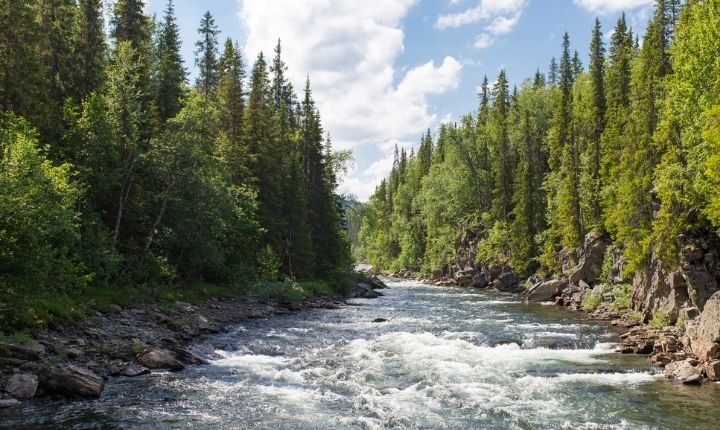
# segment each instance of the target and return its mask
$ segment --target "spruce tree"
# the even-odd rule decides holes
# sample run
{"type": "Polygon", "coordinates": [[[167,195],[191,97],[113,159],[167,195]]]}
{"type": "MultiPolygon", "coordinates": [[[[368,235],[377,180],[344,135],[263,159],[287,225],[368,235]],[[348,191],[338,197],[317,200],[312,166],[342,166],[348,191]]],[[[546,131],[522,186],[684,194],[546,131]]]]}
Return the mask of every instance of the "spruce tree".
{"type": "Polygon", "coordinates": [[[173,0],[168,0],[163,21],[160,27],[157,50],[158,54],[158,68],[157,73],[158,87],[157,102],[158,118],[161,124],[172,118],[180,111],[183,94],[183,86],[186,81],[186,73],[180,51],[181,43],[179,36],[179,31],[174,13],[173,0]]]}
{"type": "Polygon", "coordinates": [[[605,112],[606,106],[604,80],[605,49],[603,42],[600,21],[596,18],[591,40],[590,51],[590,64],[591,104],[590,117],[589,144],[586,150],[589,164],[590,190],[589,196],[590,200],[590,217],[588,224],[599,225],[601,215],[600,194],[602,187],[600,180],[601,146],[601,141],[605,123],[605,112]]]}
{"type": "Polygon", "coordinates": [[[207,97],[212,93],[216,87],[218,82],[218,41],[217,36],[220,32],[217,27],[211,13],[207,10],[202,19],[198,31],[200,38],[196,43],[196,55],[195,64],[199,69],[199,73],[196,84],[201,93],[207,97]]]}
{"type": "Polygon", "coordinates": [[[107,61],[107,48],[104,31],[102,0],[80,0],[78,12],[75,21],[73,41],[73,60],[72,65],[73,69],[71,91],[77,104],[92,92],[99,89],[104,80],[104,72],[107,61]]]}
{"type": "Polygon", "coordinates": [[[510,97],[506,75],[503,69],[499,75],[496,83],[493,88],[492,99],[491,122],[494,154],[492,162],[495,180],[493,195],[493,208],[497,220],[507,221],[512,207],[512,157],[509,139],[508,124],[510,105],[510,97]]]}

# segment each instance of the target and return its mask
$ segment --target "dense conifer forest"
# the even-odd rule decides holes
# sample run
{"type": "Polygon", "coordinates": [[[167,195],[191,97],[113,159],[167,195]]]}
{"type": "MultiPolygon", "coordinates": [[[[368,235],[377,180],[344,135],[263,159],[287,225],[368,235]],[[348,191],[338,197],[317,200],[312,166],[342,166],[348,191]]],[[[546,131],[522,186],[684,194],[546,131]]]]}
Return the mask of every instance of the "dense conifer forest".
{"type": "Polygon", "coordinates": [[[333,152],[313,97],[309,78],[299,96],[287,78],[279,40],[272,59],[261,54],[249,66],[236,41],[223,40],[210,12],[199,18],[196,52],[197,82],[189,84],[187,66],[180,53],[179,32],[171,0],[163,16],[152,18],[144,14],[144,0],[118,0],[108,12],[110,23],[104,23],[103,0],[54,0],[32,1],[0,0],[0,326],[18,329],[37,326],[81,312],[82,299],[91,303],[110,293],[121,296],[150,293],[152,285],[169,285],[173,295],[200,282],[242,289],[258,281],[323,279],[331,285],[350,270],[350,258],[336,186],[350,154],[333,152]]]}
{"type": "Polygon", "coordinates": [[[623,14],[612,29],[603,29],[597,19],[593,28],[589,59],[585,60],[572,47],[569,35],[565,34],[558,57],[552,59],[546,74],[540,71],[513,88],[502,70],[493,83],[484,78],[478,110],[423,136],[417,151],[397,150],[391,174],[379,186],[362,212],[363,221],[353,247],[356,257],[386,270],[406,269],[425,274],[439,269],[454,270],[456,240],[469,229],[480,237],[476,259],[477,265],[504,265],[520,275],[560,273],[563,254],[581,246],[587,233],[596,232],[618,244],[627,260],[626,270],[630,275],[645,266],[653,256],[667,266],[677,264],[677,236],[717,234],[720,223],[720,3],[716,0],[658,0],[644,36],[638,37],[623,14]],[[604,32],[611,32],[606,44],[604,32]]]}

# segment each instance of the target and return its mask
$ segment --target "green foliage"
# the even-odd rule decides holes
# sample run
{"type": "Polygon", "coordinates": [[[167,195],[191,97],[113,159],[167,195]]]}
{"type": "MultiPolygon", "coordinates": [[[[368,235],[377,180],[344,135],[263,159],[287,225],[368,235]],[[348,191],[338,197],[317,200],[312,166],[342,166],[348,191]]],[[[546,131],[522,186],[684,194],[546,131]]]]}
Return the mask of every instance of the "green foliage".
{"type": "Polygon", "coordinates": [[[273,249],[270,245],[267,245],[261,249],[257,256],[258,276],[263,281],[275,281],[279,278],[281,263],[279,258],[273,249]]]}
{"type": "Polygon", "coordinates": [[[588,291],[583,297],[581,303],[581,307],[586,310],[591,311],[589,310],[594,310],[604,301],[603,296],[601,293],[593,291],[588,291]]]}
{"type": "Polygon", "coordinates": [[[670,317],[667,312],[657,309],[652,312],[651,318],[647,325],[652,328],[660,328],[665,327],[671,325],[670,317]]]}
{"type": "Polygon", "coordinates": [[[610,306],[614,310],[619,310],[626,309],[630,308],[633,288],[632,284],[621,284],[619,285],[614,285],[611,291],[612,297],[613,295],[613,300],[610,306]]]}

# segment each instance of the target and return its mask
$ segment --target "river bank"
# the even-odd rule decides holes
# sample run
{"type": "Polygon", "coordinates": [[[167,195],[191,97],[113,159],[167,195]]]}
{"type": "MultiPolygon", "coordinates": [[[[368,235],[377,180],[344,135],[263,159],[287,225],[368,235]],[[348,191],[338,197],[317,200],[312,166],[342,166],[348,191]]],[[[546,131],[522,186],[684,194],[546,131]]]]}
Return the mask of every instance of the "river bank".
{"type": "Polygon", "coordinates": [[[207,359],[201,354],[194,352],[192,346],[212,335],[226,332],[239,323],[250,319],[265,318],[311,309],[335,309],[346,305],[346,299],[350,297],[379,297],[382,293],[373,290],[385,288],[383,282],[363,276],[356,285],[343,294],[330,294],[321,287],[316,291],[305,291],[299,286],[259,291],[263,294],[213,297],[191,303],[183,301],[170,301],[155,303],[138,300],[124,302],[123,306],[112,304],[76,322],[68,322],[34,332],[29,337],[18,339],[6,339],[0,343],[0,408],[18,405],[21,401],[47,396],[96,398],[102,394],[107,380],[113,377],[136,377],[155,371],[179,371],[190,365],[207,365],[207,359]]]}

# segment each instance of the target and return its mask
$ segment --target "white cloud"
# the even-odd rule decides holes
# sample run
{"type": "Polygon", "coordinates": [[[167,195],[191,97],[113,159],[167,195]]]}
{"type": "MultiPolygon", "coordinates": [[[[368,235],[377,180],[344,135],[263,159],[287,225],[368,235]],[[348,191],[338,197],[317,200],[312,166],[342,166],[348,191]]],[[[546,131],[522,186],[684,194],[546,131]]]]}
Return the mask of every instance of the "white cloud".
{"type": "Polygon", "coordinates": [[[482,49],[486,48],[490,46],[494,43],[494,38],[488,34],[486,33],[481,33],[481,34],[477,36],[475,41],[474,43],[474,47],[478,49],[482,49]]]}
{"type": "Polygon", "coordinates": [[[601,14],[603,15],[621,11],[628,11],[632,9],[649,6],[655,3],[655,0],[573,0],[577,5],[591,12],[601,14]]]}
{"type": "MultiPolygon", "coordinates": [[[[439,65],[432,61],[410,68],[403,74],[398,72],[395,62],[403,51],[404,34],[401,28],[402,20],[417,0],[360,1],[354,0],[308,0],[303,2],[278,0],[240,0],[240,15],[246,35],[245,53],[250,64],[262,49],[269,57],[279,37],[282,41],[284,59],[289,67],[288,75],[297,89],[302,88],[306,74],[310,75],[314,96],[321,112],[325,129],[330,132],[336,149],[356,148],[363,145],[373,145],[381,149],[385,156],[391,155],[395,142],[415,141],[424,130],[438,122],[438,115],[428,101],[428,96],[443,93],[458,86],[462,65],[454,57],[446,57],[439,65]]],[[[375,173],[364,175],[362,169],[365,160],[357,159],[359,167],[345,178],[341,191],[350,191],[364,199],[372,192],[375,185],[389,170],[387,163],[371,166],[375,173]]]]}
{"type": "Polygon", "coordinates": [[[475,48],[482,49],[489,47],[495,42],[497,36],[509,33],[515,26],[518,22],[523,10],[527,3],[527,0],[480,0],[477,6],[467,9],[461,12],[442,15],[437,19],[436,27],[440,29],[455,28],[465,25],[481,22],[485,23],[482,33],[477,36],[474,44],[475,48]]]}

